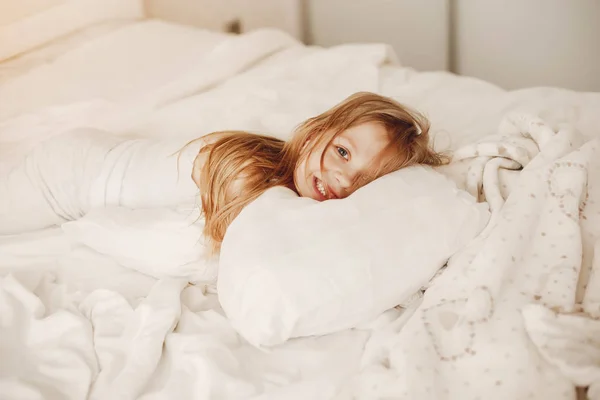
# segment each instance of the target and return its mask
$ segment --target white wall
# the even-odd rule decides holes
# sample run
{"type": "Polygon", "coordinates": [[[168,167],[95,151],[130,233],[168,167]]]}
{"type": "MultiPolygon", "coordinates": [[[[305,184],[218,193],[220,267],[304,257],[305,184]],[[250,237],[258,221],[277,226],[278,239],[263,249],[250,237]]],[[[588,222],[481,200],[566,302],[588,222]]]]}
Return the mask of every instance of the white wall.
{"type": "Polygon", "coordinates": [[[447,39],[448,25],[448,0],[304,0],[306,21],[305,26],[307,42],[319,45],[327,46],[350,42],[385,42],[391,44],[396,51],[402,64],[422,70],[432,70],[447,69],[448,53],[447,39]]]}
{"type": "Polygon", "coordinates": [[[478,77],[495,83],[504,88],[511,89],[532,86],[557,86],[583,91],[600,91],[600,0],[453,0],[455,4],[456,53],[455,58],[456,73],[478,77]]]}

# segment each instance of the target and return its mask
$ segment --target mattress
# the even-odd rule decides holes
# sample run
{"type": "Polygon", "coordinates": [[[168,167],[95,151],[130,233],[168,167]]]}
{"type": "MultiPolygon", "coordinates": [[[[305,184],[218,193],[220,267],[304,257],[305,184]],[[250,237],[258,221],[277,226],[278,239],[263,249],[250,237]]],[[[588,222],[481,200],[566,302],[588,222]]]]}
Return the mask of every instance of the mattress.
{"type": "MultiPolygon", "coordinates": [[[[94,207],[114,205],[131,209],[196,207],[193,186],[174,187],[173,175],[189,176],[194,148],[178,163],[165,157],[190,139],[221,129],[243,129],[288,138],[296,125],[357,91],[372,91],[391,96],[428,114],[437,148],[452,151],[458,158],[443,172],[498,211],[509,203],[515,222],[529,218],[546,223],[569,207],[581,206],[569,197],[551,204],[537,172],[520,174],[528,164],[546,168],[543,162],[585,165],[594,172],[594,139],[600,137],[600,95],[544,87],[508,92],[484,81],[439,72],[423,73],[399,65],[387,46],[354,44],[327,49],[303,45],[281,32],[266,29],[235,37],[152,20],[140,22],[105,24],[0,65],[4,73],[0,93],[0,215],[4,235],[0,236],[0,305],[4,311],[0,326],[0,387],[4,398],[127,399],[198,398],[291,399],[470,398],[573,398],[575,384],[587,384],[575,368],[565,368],[564,355],[543,332],[560,332],[566,338],[576,322],[585,327],[578,332],[596,332],[593,320],[566,321],[577,292],[567,268],[577,272],[599,267],[592,254],[599,224],[591,201],[598,195],[592,172],[585,176],[576,168],[565,168],[570,193],[581,193],[588,176],[587,206],[566,235],[551,236],[539,224],[498,223],[501,229],[488,229],[474,244],[453,258],[445,272],[433,282],[424,299],[405,310],[393,309],[355,329],[316,338],[297,339],[267,351],[253,347],[238,336],[222,311],[211,280],[192,280],[178,265],[168,265],[151,272],[128,266],[104,247],[94,247],[56,225],[33,230],[34,224],[61,225],[66,205],[84,214],[94,207]],[[79,199],[61,179],[40,182],[30,171],[32,151],[40,144],[91,130],[107,140],[106,151],[94,155],[102,162],[100,171],[79,173],[76,178],[93,189],[79,199]],[[576,258],[583,248],[582,262],[546,272],[534,268],[576,258]],[[561,253],[539,251],[545,262],[537,262],[528,248],[549,248],[564,239],[561,253]],[[130,157],[116,157],[112,141],[132,143],[130,157]],[[28,202],[39,202],[39,214],[15,218],[28,202]],[[29,231],[18,233],[6,221],[31,223],[29,231]],[[511,256],[530,266],[533,277],[513,266],[511,256]],[[66,190],[52,200],[42,194],[53,185],[66,190]],[[548,281],[566,298],[553,299],[548,281]],[[147,179],[162,190],[149,192],[147,179]],[[158,141],[146,148],[141,139],[158,141]],[[502,304],[494,315],[489,304],[502,304]],[[24,180],[14,178],[25,170],[24,180]],[[556,303],[564,313],[554,313],[556,303]]],[[[65,144],[45,160],[50,178],[70,176],[86,159],[65,144]]],[[[587,297],[590,311],[595,301],[580,287],[578,305],[587,297]]],[[[589,289],[599,284],[590,279],[589,289]]]]}

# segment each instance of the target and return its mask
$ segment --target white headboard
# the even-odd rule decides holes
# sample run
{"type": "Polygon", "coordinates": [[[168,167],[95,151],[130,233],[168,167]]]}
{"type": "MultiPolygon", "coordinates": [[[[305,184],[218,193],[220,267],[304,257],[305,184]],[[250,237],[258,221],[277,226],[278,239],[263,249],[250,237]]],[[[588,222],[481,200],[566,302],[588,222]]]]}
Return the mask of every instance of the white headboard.
{"type": "Polygon", "coordinates": [[[0,2],[0,61],[13,57],[65,35],[93,24],[116,19],[138,19],[144,16],[143,0],[9,0],[0,2]]]}

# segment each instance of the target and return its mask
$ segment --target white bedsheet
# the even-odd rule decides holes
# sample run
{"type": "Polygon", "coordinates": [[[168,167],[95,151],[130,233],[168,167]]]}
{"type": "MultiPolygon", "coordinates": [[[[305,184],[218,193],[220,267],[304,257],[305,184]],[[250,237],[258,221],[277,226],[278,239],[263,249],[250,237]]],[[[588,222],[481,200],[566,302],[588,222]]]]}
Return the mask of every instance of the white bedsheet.
{"type": "MultiPolygon", "coordinates": [[[[472,398],[500,399],[526,397],[531,389],[533,399],[574,398],[572,381],[585,381],[574,368],[558,368],[573,358],[543,333],[558,325],[566,335],[574,325],[561,313],[553,325],[553,313],[541,303],[565,313],[573,310],[576,272],[592,265],[593,243],[598,239],[598,184],[591,187],[580,221],[577,198],[587,182],[598,182],[597,152],[566,128],[557,136],[526,119],[502,125],[500,133],[511,136],[481,139],[497,132],[502,117],[510,110],[539,113],[553,127],[565,122],[579,129],[585,138],[598,137],[600,96],[543,88],[508,93],[484,82],[438,73],[420,73],[388,64],[394,61],[386,46],[358,45],[328,49],[308,48],[277,32],[264,31],[200,45],[197,53],[181,48],[180,64],[174,69],[159,69],[128,87],[127,82],[140,68],[124,68],[114,79],[90,80],[90,71],[68,78],[63,70],[70,65],[85,67],[85,57],[98,54],[121,66],[126,45],[113,47],[102,40],[64,54],[56,64],[31,71],[0,90],[0,184],[23,161],[35,143],[88,125],[118,136],[133,135],[181,141],[218,129],[241,129],[261,131],[285,138],[296,124],[358,90],[380,91],[423,109],[430,116],[442,147],[445,133],[452,134],[451,148],[468,145],[457,153],[463,159],[445,171],[467,189],[478,192],[493,205],[497,220],[481,239],[455,258],[426,294],[422,305],[403,312],[392,310],[367,326],[325,337],[294,340],[266,354],[251,347],[233,331],[207,286],[185,286],[185,279],[156,280],[117,265],[114,260],[68,241],[58,228],[0,238],[0,389],[3,399],[82,398],[106,399],[221,398],[291,399],[472,398]],[[556,161],[570,163],[557,177],[559,185],[569,184],[564,195],[550,196],[544,173],[556,161]],[[49,88],[69,88],[40,98],[21,95],[42,81],[49,88]],[[561,221],[570,231],[545,228],[561,221]],[[89,101],[99,98],[105,101],[68,105],[74,101],[89,101]],[[515,169],[519,163],[529,165],[522,173],[515,169]],[[511,179],[493,180],[507,171],[511,179]],[[583,267],[577,261],[583,245],[583,267]],[[587,164],[587,173],[574,164],[587,164]],[[545,248],[533,254],[535,245],[545,248]]],[[[145,42],[148,60],[162,60],[151,44],[160,31],[173,38],[184,30],[192,47],[197,35],[191,30],[151,22],[120,32],[122,43],[145,42]]],[[[600,291],[599,282],[592,279],[579,296],[600,291]]],[[[589,294],[586,311],[593,314],[597,299],[589,294]]],[[[114,164],[117,175],[125,166],[114,164]]],[[[11,190],[0,194],[0,203],[11,190]]]]}

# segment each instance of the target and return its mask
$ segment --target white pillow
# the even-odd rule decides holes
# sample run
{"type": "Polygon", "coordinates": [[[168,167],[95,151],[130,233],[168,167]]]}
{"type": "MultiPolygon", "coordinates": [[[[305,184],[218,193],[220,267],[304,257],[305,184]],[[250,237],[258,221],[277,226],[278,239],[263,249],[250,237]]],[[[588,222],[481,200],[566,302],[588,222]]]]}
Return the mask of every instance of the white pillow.
{"type": "Polygon", "coordinates": [[[26,5],[14,6],[12,1],[5,7],[0,8],[0,11],[9,11],[0,24],[0,61],[13,57],[65,35],[93,24],[108,21],[114,19],[138,19],[144,16],[143,0],[67,0],[59,1],[37,0],[26,5]]]}
{"type": "Polygon", "coordinates": [[[269,190],[243,210],[228,229],[221,249],[218,286],[219,298],[224,310],[234,326],[242,336],[255,346],[271,346],[284,343],[288,338],[327,334],[354,327],[405,301],[425,285],[450,257],[482,231],[490,216],[487,204],[478,202],[468,193],[458,189],[452,181],[428,167],[414,166],[385,176],[362,188],[346,199],[321,202],[299,197],[289,189],[278,187],[269,190]]]}
{"type": "Polygon", "coordinates": [[[185,278],[192,282],[212,283],[216,280],[217,268],[216,263],[205,259],[205,249],[202,237],[203,221],[198,219],[198,210],[190,210],[163,208],[133,209],[115,206],[111,207],[93,209],[81,219],[63,224],[62,229],[73,242],[83,244],[102,254],[108,255],[123,266],[160,279],[168,277],[185,278]]]}

